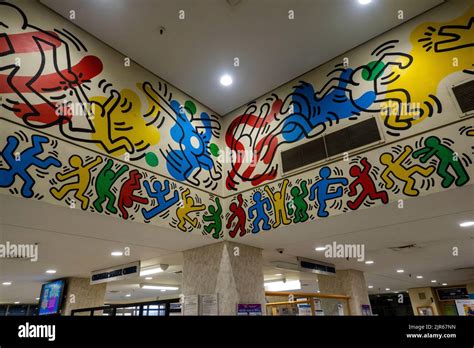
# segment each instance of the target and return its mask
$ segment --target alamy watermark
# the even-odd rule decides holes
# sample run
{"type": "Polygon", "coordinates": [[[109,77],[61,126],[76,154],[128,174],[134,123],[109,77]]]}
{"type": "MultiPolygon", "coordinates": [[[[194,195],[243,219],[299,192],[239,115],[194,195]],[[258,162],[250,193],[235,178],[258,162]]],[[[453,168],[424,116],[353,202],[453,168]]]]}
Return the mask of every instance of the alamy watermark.
{"type": "Polygon", "coordinates": [[[365,261],[365,244],[339,244],[334,241],[332,244],[325,245],[325,258],[352,258],[357,259],[357,261],[361,262],[365,261]]]}
{"type": "Polygon", "coordinates": [[[38,244],[17,244],[6,241],[5,244],[0,244],[0,258],[19,258],[30,259],[31,262],[36,262],[38,259],[38,244]]]}

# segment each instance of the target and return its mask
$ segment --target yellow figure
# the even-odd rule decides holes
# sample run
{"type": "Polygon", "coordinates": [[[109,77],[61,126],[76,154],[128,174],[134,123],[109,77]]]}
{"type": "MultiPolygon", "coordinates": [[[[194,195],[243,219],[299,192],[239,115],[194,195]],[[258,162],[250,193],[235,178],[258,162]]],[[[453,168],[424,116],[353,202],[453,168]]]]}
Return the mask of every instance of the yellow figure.
{"type": "Polygon", "coordinates": [[[76,181],[63,185],[59,190],[54,187],[50,189],[50,193],[57,199],[60,200],[71,191],[77,191],[74,195],[78,200],[82,202],[81,206],[84,211],[88,208],[89,199],[85,194],[91,182],[91,169],[93,168],[102,162],[102,158],[99,156],[95,157],[97,158],[84,166],[82,159],[77,155],[72,155],[69,159],[69,164],[74,169],[64,173],[56,173],[56,179],[61,182],[62,182],[72,177],[77,177],[76,181]]]}
{"type": "Polygon", "coordinates": [[[123,89],[120,93],[112,90],[109,98],[99,96],[91,98],[92,112],[94,116],[93,121],[95,131],[92,135],[92,139],[96,141],[100,141],[98,146],[108,152],[118,156],[126,153],[133,154],[144,150],[158,143],[160,139],[160,133],[154,123],[158,117],[160,108],[159,105],[144,92],[144,84],[137,84],[138,88],[145,93],[148,103],[148,111],[142,116],[142,104],[139,96],[133,91],[129,89],[123,89]]]}
{"type": "Polygon", "coordinates": [[[286,178],[283,182],[281,190],[276,192],[272,192],[272,190],[267,185],[264,189],[267,193],[271,200],[274,211],[275,217],[275,221],[273,225],[274,228],[278,227],[282,222],[285,226],[291,223],[291,220],[288,218],[285,206],[285,199],[286,189],[288,184],[288,180],[286,178]]]}
{"type": "Polygon", "coordinates": [[[187,230],[185,225],[187,221],[189,223],[195,228],[197,226],[198,222],[197,218],[190,218],[188,213],[205,210],[205,204],[199,205],[195,205],[194,199],[189,196],[191,190],[187,189],[181,193],[181,206],[177,207],[176,214],[179,221],[177,227],[186,233],[187,230]]]}
{"type": "Polygon", "coordinates": [[[414,165],[410,167],[406,167],[402,164],[413,151],[409,146],[405,146],[404,152],[396,159],[394,159],[393,155],[389,153],[383,153],[380,157],[380,162],[386,166],[381,175],[381,177],[384,182],[387,189],[391,189],[394,185],[394,181],[390,178],[390,174],[399,180],[405,183],[403,189],[403,193],[409,196],[417,196],[420,192],[414,188],[415,180],[411,177],[417,173],[425,177],[427,177],[432,174],[436,167],[430,166],[426,168],[418,165],[414,165]]]}
{"type": "Polygon", "coordinates": [[[396,68],[392,69],[397,77],[387,87],[386,98],[396,100],[402,98],[401,102],[410,104],[406,106],[399,106],[397,111],[387,115],[385,122],[388,127],[401,130],[406,129],[439,111],[440,102],[436,96],[438,87],[441,81],[448,76],[454,73],[473,69],[474,55],[474,5],[464,15],[448,22],[426,22],[420,25],[411,33],[410,38],[412,49],[409,53],[413,58],[413,63],[406,69],[396,68]],[[406,90],[410,96],[409,100],[400,93],[406,90]]]}

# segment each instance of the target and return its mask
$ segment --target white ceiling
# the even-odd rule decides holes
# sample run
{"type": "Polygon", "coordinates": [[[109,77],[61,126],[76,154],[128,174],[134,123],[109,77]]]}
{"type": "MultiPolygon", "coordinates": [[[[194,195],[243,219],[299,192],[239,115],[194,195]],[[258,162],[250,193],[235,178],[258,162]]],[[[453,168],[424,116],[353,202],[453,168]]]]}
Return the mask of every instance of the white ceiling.
{"type": "MultiPolygon", "coordinates": [[[[375,287],[370,293],[383,293],[387,287],[394,291],[402,291],[412,287],[433,286],[432,279],[452,285],[474,283],[474,228],[460,228],[459,223],[466,220],[474,220],[474,185],[405,201],[405,209],[398,209],[395,204],[361,210],[310,223],[281,228],[270,232],[257,234],[238,241],[264,249],[265,279],[301,279],[307,286],[306,291],[317,291],[317,277],[307,273],[297,273],[274,268],[271,263],[276,260],[294,262],[296,255],[335,263],[337,269],[355,269],[364,271],[367,282],[375,287]],[[313,251],[316,246],[324,245],[331,242],[365,244],[366,258],[376,261],[372,266],[352,260],[326,260],[323,253],[313,251]],[[388,247],[416,244],[417,248],[399,252],[392,251],[388,247]],[[452,246],[459,246],[459,256],[452,256],[452,246]],[[275,248],[284,248],[284,254],[276,253],[275,248]],[[395,272],[400,268],[406,270],[402,275],[395,272]],[[423,275],[423,279],[416,279],[415,275],[423,275]],[[455,269],[472,267],[463,271],[455,269]]],[[[135,222],[126,222],[118,219],[30,200],[0,195],[1,216],[0,233],[0,243],[10,242],[39,243],[40,257],[37,263],[0,259],[0,282],[13,281],[11,286],[0,286],[0,303],[19,301],[31,304],[39,294],[42,283],[52,279],[75,276],[88,277],[91,271],[141,259],[144,266],[156,265],[163,263],[171,265],[167,272],[154,275],[150,283],[181,285],[181,275],[174,273],[182,269],[182,251],[214,242],[212,239],[135,222]],[[131,248],[131,256],[118,258],[110,256],[111,251],[121,249],[127,246],[131,248]],[[43,272],[50,268],[58,269],[58,274],[48,275],[43,272]]],[[[140,289],[136,280],[110,283],[107,288],[107,302],[119,302],[134,301],[166,296],[177,296],[181,291],[163,293],[140,289]]]]}
{"type": "Polygon", "coordinates": [[[352,48],[400,24],[396,13],[402,9],[407,20],[444,1],[442,0],[374,0],[369,5],[363,6],[356,0],[243,0],[233,8],[224,0],[209,0],[203,1],[183,0],[42,0],[40,1],[68,19],[70,9],[77,11],[74,23],[177,87],[221,115],[225,114],[290,80],[352,48]],[[230,73],[234,78],[234,85],[224,89],[218,81],[222,73],[230,73]],[[180,20],[177,13],[181,10],[185,10],[185,20],[180,20]],[[235,57],[239,57],[240,65],[237,69],[233,67],[235,57]],[[287,13],[294,10],[295,20],[289,20],[287,13]],[[160,25],[166,28],[164,35],[159,34],[160,25]]]}

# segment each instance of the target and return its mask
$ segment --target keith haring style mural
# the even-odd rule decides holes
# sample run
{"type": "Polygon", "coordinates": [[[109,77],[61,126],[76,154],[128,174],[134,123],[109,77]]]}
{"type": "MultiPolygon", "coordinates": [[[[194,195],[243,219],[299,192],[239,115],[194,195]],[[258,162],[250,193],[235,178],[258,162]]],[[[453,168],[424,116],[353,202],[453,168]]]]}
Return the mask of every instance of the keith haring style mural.
{"type": "Polygon", "coordinates": [[[218,239],[222,236],[221,231],[222,233],[222,218],[221,216],[223,211],[220,200],[217,196],[215,199],[215,205],[208,205],[208,211],[209,215],[204,215],[202,219],[206,222],[210,222],[208,225],[204,226],[204,230],[209,234],[212,234],[212,238],[218,239]]]}
{"type": "Polygon", "coordinates": [[[36,134],[31,129],[15,130],[15,124],[0,120],[2,127],[2,143],[0,143],[0,192],[32,199],[46,201],[69,208],[115,216],[127,220],[134,220],[173,227],[189,232],[195,231],[200,234],[211,234],[215,238],[223,238],[222,219],[224,206],[218,197],[211,198],[208,194],[194,192],[192,188],[181,186],[177,183],[159,179],[152,173],[135,168],[131,164],[98,155],[83,149],[72,149],[68,143],[36,134]],[[4,138],[3,133],[7,129],[10,135],[4,138]],[[204,210],[208,211],[202,216],[204,210]],[[68,150],[73,152],[63,153],[68,150]]]}
{"type": "Polygon", "coordinates": [[[48,172],[39,169],[47,170],[50,166],[60,167],[61,163],[57,158],[57,152],[50,152],[51,155],[47,155],[43,158],[37,157],[44,154],[44,144],[49,142],[48,138],[39,135],[35,135],[31,138],[32,146],[19,152],[20,139],[26,141],[26,136],[22,131],[16,132],[17,136],[11,136],[7,137],[7,142],[0,153],[4,162],[8,167],[8,169],[0,169],[0,187],[9,187],[18,179],[22,181],[21,192],[22,196],[26,198],[30,198],[34,196],[33,188],[36,182],[31,169],[35,169],[39,177],[44,177],[48,172]]]}
{"type": "Polygon", "coordinates": [[[473,60],[474,52],[474,5],[464,15],[444,23],[422,23],[413,30],[407,43],[392,38],[374,48],[364,64],[351,68],[344,63],[338,63],[326,76],[326,80],[316,84],[301,80],[283,99],[275,93],[263,100],[248,104],[243,113],[234,117],[226,129],[225,144],[234,155],[227,171],[226,189],[237,190],[238,184],[245,183],[257,186],[267,181],[277,178],[279,167],[278,160],[279,148],[285,144],[318,137],[329,131],[333,125],[357,120],[372,114],[379,115],[387,136],[397,137],[425,119],[442,113],[444,103],[438,98],[437,93],[441,80],[458,72],[463,80],[474,74],[473,60]],[[401,49],[407,46],[412,48],[406,52],[401,49]]]}
{"type": "MultiPolygon", "coordinates": [[[[0,5],[0,55],[2,59],[0,66],[0,94],[2,98],[1,107],[10,119],[63,138],[75,144],[82,145],[122,160],[139,163],[142,167],[148,167],[158,174],[208,189],[216,190],[222,176],[222,165],[217,161],[221,126],[218,118],[164,83],[147,73],[151,79],[129,85],[129,81],[137,76],[147,75],[137,67],[114,65],[112,72],[108,70],[110,64],[99,57],[99,51],[92,55],[86,46],[90,39],[81,40],[78,28],[44,28],[29,21],[26,13],[20,7],[3,1],[0,5]],[[120,89],[120,78],[127,84],[120,89]]],[[[63,25],[70,26],[65,20],[63,25]]]]}
{"type": "Polygon", "coordinates": [[[348,161],[342,161],[300,174],[295,175],[253,190],[240,193],[231,200],[229,207],[230,213],[226,215],[228,220],[229,238],[246,235],[240,225],[240,231],[231,227],[235,219],[244,222],[247,215],[246,231],[258,233],[262,230],[269,230],[293,223],[298,223],[327,218],[333,215],[396,202],[400,199],[405,199],[440,190],[468,185],[473,174],[471,155],[474,155],[474,149],[466,138],[473,126],[459,126],[455,124],[426,136],[422,135],[388,147],[370,150],[363,155],[354,156],[348,161]],[[448,138],[440,134],[452,134],[453,138],[448,138]],[[284,212],[281,207],[282,202],[286,208],[284,212]],[[282,193],[282,200],[277,193],[282,193]],[[289,219],[285,221],[283,215],[289,219]]]}

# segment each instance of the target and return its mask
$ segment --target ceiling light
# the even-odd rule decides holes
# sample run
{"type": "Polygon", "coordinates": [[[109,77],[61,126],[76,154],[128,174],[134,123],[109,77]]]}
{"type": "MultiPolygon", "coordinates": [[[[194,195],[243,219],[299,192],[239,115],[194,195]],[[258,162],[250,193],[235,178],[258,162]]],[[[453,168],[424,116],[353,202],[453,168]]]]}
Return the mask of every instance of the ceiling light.
{"type": "Polygon", "coordinates": [[[404,270],[402,269],[400,269],[395,272],[399,273],[404,273],[404,270]]]}
{"type": "Polygon", "coordinates": [[[51,269],[50,269],[46,271],[46,273],[50,274],[54,274],[58,271],[51,269]]]}
{"type": "Polygon", "coordinates": [[[36,299],[37,301],[41,299],[39,298],[38,296],[36,299]]]}
{"type": "Polygon", "coordinates": [[[231,76],[227,74],[225,74],[221,76],[220,81],[221,85],[226,86],[230,86],[233,82],[233,80],[231,76]]]}
{"type": "Polygon", "coordinates": [[[465,221],[467,222],[463,222],[458,225],[461,227],[469,227],[474,226],[474,221],[465,221]]]}
{"type": "Polygon", "coordinates": [[[436,283],[438,281],[436,280],[431,280],[431,283],[436,283]]]}
{"type": "Polygon", "coordinates": [[[154,278],[150,277],[145,277],[146,280],[151,280],[154,278]]]}
{"type": "Polygon", "coordinates": [[[301,284],[299,280],[296,280],[292,281],[285,281],[287,282],[279,281],[275,281],[264,283],[265,289],[268,291],[279,291],[296,290],[300,290],[301,288],[301,284]]]}
{"type": "Polygon", "coordinates": [[[364,264],[374,264],[374,261],[370,260],[368,260],[364,262],[366,263],[364,264]]]}
{"type": "Polygon", "coordinates": [[[445,283],[442,283],[443,286],[447,286],[449,284],[445,283]]]}
{"type": "Polygon", "coordinates": [[[390,291],[390,288],[385,288],[386,291],[390,291]]]}
{"type": "Polygon", "coordinates": [[[122,256],[123,254],[123,252],[119,251],[113,251],[111,254],[111,256],[122,256]]]}
{"type": "Polygon", "coordinates": [[[163,271],[164,270],[159,267],[154,267],[156,268],[152,268],[145,270],[141,270],[140,275],[141,276],[145,276],[158,273],[163,272],[163,271]]]}
{"type": "Polygon", "coordinates": [[[281,273],[277,273],[277,274],[274,275],[276,276],[282,276],[282,274],[281,273]]]}
{"type": "Polygon", "coordinates": [[[417,275],[416,277],[417,279],[421,279],[424,277],[421,275],[417,275]]]}
{"type": "Polygon", "coordinates": [[[166,292],[166,289],[162,289],[159,291],[163,292],[166,292]]]}
{"type": "Polygon", "coordinates": [[[3,282],[2,285],[7,286],[11,285],[13,283],[11,282],[3,282]]]}
{"type": "Polygon", "coordinates": [[[321,247],[317,247],[316,246],[315,251],[325,251],[327,248],[324,246],[319,246],[321,247]]]}
{"type": "Polygon", "coordinates": [[[20,304],[20,302],[19,301],[15,301],[14,304],[20,304]]]}
{"type": "Polygon", "coordinates": [[[368,288],[371,289],[373,288],[373,285],[369,285],[368,288]]]}
{"type": "Polygon", "coordinates": [[[125,297],[131,297],[131,294],[126,294],[125,297]]]}
{"type": "Polygon", "coordinates": [[[177,290],[180,288],[175,286],[161,285],[154,285],[140,284],[140,286],[142,289],[153,290],[177,290]]]}
{"type": "Polygon", "coordinates": [[[372,0],[358,0],[359,4],[364,5],[366,5],[372,2],[372,0]]]}

